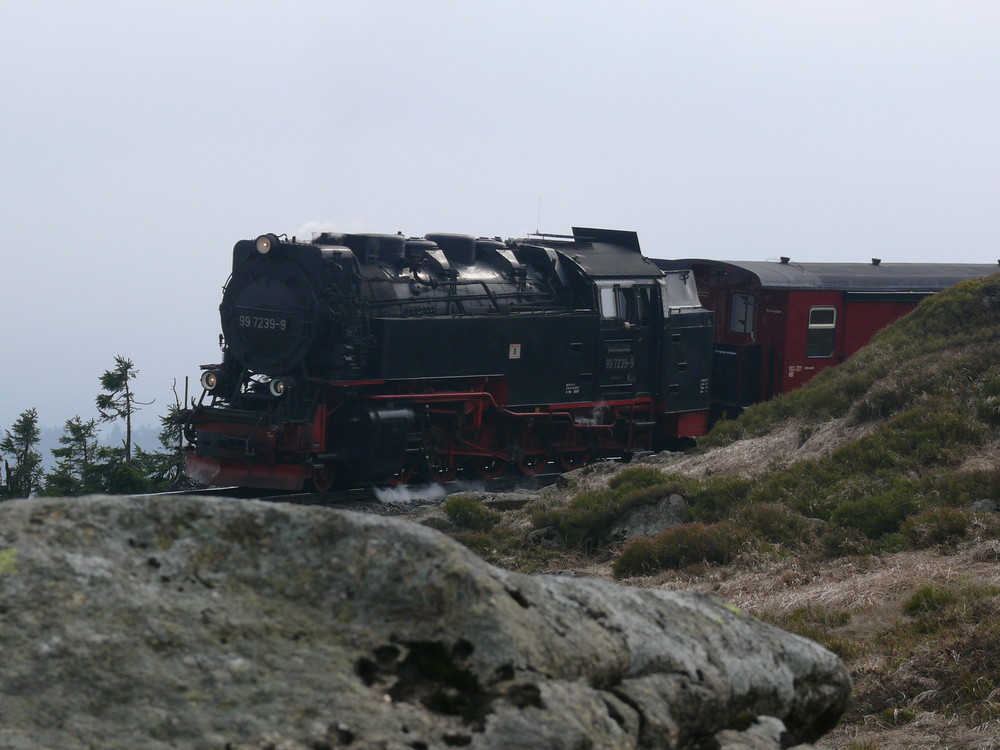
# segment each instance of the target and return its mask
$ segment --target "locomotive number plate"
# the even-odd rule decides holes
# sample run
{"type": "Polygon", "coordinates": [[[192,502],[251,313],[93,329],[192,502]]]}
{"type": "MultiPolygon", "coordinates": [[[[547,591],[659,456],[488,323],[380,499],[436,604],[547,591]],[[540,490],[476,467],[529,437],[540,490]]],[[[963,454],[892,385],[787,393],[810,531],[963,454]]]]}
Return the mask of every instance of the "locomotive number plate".
{"type": "Polygon", "coordinates": [[[265,331],[284,332],[288,330],[289,323],[286,316],[269,311],[248,309],[244,308],[237,313],[234,317],[237,326],[244,329],[265,331]]]}
{"type": "Polygon", "coordinates": [[[626,356],[624,357],[606,357],[605,362],[605,370],[627,370],[634,369],[635,365],[635,356],[626,356]]]}

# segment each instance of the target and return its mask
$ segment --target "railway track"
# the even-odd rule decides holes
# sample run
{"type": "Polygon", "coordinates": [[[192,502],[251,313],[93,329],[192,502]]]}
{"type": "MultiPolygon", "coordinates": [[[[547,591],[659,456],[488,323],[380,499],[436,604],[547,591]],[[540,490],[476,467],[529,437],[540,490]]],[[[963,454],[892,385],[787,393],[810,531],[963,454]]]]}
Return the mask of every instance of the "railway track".
{"type": "Polygon", "coordinates": [[[521,489],[534,490],[554,483],[562,472],[546,472],[530,477],[514,476],[485,480],[466,480],[460,479],[441,483],[411,484],[388,487],[359,487],[322,493],[272,491],[230,486],[171,490],[144,496],[194,495],[199,496],[236,498],[303,505],[315,505],[382,515],[396,515],[403,509],[419,505],[440,504],[447,496],[464,492],[511,492],[521,489]]]}

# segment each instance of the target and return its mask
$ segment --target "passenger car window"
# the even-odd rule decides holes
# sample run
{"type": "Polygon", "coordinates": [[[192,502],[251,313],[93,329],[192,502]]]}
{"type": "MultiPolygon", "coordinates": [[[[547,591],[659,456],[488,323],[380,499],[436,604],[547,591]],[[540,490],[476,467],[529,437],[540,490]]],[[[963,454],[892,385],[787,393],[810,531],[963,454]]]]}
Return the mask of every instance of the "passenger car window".
{"type": "Polygon", "coordinates": [[[755,316],[755,298],[753,294],[733,293],[731,298],[729,329],[733,332],[740,333],[753,333],[755,316]]]}
{"type": "Polygon", "coordinates": [[[811,307],[809,315],[806,348],[806,356],[810,358],[825,358],[832,357],[835,349],[836,333],[836,322],[837,312],[835,307],[811,307]]]}

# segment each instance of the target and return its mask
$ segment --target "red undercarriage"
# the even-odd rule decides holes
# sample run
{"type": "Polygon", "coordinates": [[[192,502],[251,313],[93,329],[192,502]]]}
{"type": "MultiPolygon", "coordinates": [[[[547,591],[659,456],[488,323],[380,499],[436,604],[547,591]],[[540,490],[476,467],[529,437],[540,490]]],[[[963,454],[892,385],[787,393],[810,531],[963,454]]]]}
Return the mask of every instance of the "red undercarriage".
{"type": "MultiPolygon", "coordinates": [[[[470,390],[432,391],[424,384],[396,384],[393,393],[379,392],[360,395],[360,401],[376,408],[408,407],[427,416],[419,426],[418,451],[410,450],[394,474],[372,480],[404,483],[419,475],[437,481],[450,481],[459,473],[490,480],[512,469],[528,476],[540,473],[551,462],[566,472],[597,458],[650,450],[671,439],[698,437],[707,431],[707,413],[702,411],[665,414],[661,403],[648,396],[616,401],[538,406],[529,411],[514,411],[502,406],[506,394],[491,392],[487,380],[470,390]]],[[[297,490],[310,486],[322,491],[335,484],[338,469],[323,460],[334,437],[329,432],[343,403],[338,397],[321,400],[311,421],[262,424],[260,420],[235,419],[224,409],[208,408],[192,412],[191,425],[201,434],[215,434],[221,447],[210,456],[188,451],[186,475],[205,485],[297,490]]]]}

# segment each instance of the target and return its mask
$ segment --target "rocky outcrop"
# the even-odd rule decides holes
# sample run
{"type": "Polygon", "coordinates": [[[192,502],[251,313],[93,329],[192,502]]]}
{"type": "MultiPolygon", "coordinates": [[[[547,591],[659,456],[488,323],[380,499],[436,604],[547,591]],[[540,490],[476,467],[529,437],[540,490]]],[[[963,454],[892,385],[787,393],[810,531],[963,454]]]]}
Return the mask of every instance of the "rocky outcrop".
{"type": "Polygon", "coordinates": [[[813,643],[768,626],[714,597],[686,593],[631,589],[592,579],[518,575],[489,566],[443,535],[415,524],[325,509],[229,500],[169,497],[45,499],[0,503],[0,748],[271,748],[289,750],[348,748],[597,748],[778,747],[815,739],[834,723],[849,699],[849,678],[837,658],[813,643]]]}
{"type": "Polygon", "coordinates": [[[688,514],[687,503],[681,494],[671,493],[657,501],[634,508],[622,515],[611,530],[611,538],[629,540],[642,537],[652,537],[668,528],[686,523],[688,514]]]}

